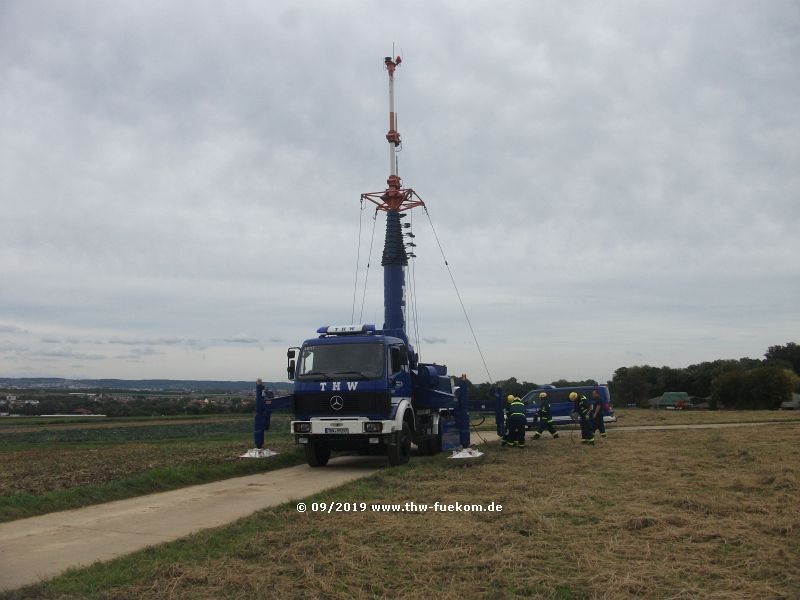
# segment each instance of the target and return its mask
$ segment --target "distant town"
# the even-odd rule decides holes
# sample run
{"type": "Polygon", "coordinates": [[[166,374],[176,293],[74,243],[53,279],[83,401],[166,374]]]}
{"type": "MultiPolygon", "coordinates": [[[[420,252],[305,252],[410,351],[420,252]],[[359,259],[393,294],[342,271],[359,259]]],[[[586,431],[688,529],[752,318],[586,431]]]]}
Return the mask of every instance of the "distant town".
{"type": "MultiPolygon", "coordinates": [[[[101,415],[110,417],[226,413],[249,413],[254,411],[255,382],[241,381],[144,380],[35,378],[0,378],[0,417],[19,416],[68,415],[80,416],[101,415]]],[[[283,382],[265,382],[266,387],[277,396],[290,393],[290,384],[283,382]]]]}

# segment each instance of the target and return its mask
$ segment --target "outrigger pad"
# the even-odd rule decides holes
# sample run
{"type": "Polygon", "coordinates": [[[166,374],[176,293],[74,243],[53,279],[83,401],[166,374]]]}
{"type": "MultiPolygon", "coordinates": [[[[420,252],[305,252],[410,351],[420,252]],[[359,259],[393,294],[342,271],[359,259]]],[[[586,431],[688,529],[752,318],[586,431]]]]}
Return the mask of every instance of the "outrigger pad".
{"type": "Polygon", "coordinates": [[[267,449],[262,449],[254,448],[249,450],[243,454],[238,457],[243,458],[268,458],[276,455],[280,453],[267,449]]]}
{"type": "Polygon", "coordinates": [[[455,459],[476,458],[481,456],[485,453],[473,448],[465,448],[460,450],[454,450],[452,455],[448,458],[455,459]]]}

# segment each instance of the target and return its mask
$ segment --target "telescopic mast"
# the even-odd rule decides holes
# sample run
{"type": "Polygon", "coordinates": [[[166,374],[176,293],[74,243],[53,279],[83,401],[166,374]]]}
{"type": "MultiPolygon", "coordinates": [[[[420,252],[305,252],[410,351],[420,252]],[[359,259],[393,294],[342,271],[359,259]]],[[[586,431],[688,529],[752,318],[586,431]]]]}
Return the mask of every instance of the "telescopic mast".
{"type": "Polygon", "coordinates": [[[423,202],[411,188],[402,188],[397,166],[396,154],[401,144],[401,137],[397,129],[397,118],[394,99],[394,74],[402,59],[398,57],[385,57],[384,62],[389,78],[389,129],[386,136],[389,146],[389,154],[390,168],[386,191],[361,194],[362,200],[368,200],[374,203],[378,210],[386,212],[386,233],[381,265],[384,270],[384,332],[407,339],[405,331],[405,268],[408,264],[408,259],[403,238],[401,218],[405,216],[405,212],[417,206],[424,206],[423,202]]]}

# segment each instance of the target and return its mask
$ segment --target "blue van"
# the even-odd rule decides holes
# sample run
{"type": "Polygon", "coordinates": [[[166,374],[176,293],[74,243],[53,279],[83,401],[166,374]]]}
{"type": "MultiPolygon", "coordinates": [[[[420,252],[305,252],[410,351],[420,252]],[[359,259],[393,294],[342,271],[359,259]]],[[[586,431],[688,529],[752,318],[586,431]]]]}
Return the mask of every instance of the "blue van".
{"type": "MultiPolygon", "coordinates": [[[[536,425],[537,414],[539,407],[539,396],[540,392],[546,392],[551,405],[551,411],[554,426],[574,423],[571,414],[573,408],[573,403],[569,398],[569,394],[574,391],[592,401],[592,392],[595,386],[565,387],[558,388],[548,385],[529,391],[521,398],[526,406],[527,429],[534,429],[536,425]]],[[[597,386],[598,391],[603,401],[604,411],[604,422],[612,422],[616,421],[609,391],[607,386],[597,386]]]]}

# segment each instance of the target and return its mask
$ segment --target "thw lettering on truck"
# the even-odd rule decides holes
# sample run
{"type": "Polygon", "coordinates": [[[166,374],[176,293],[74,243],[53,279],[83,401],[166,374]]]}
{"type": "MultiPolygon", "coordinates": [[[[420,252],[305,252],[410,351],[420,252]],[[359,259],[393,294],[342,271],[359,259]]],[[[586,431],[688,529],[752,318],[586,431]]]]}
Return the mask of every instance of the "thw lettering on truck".
{"type": "MultiPolygon", "coordinates": [[[[359,382],[355,381],[349,381],[345,382],[349,391],[356,391],[358,387],[359,382]]],[[[331,391],[341,391],[341,382],[330,382],[332,387],[331,386],[331,391]]],[[[327,391],[327,386],[328,382],[320,382],[320,391],[327,391]]]]}

